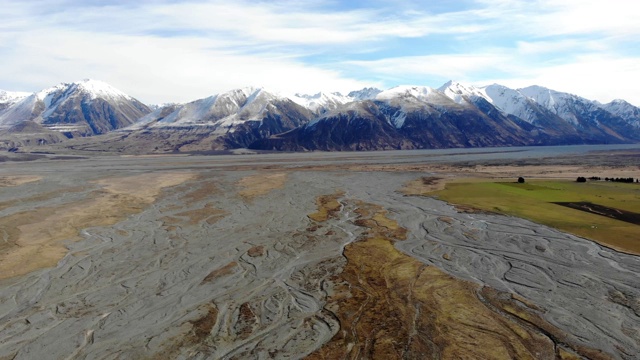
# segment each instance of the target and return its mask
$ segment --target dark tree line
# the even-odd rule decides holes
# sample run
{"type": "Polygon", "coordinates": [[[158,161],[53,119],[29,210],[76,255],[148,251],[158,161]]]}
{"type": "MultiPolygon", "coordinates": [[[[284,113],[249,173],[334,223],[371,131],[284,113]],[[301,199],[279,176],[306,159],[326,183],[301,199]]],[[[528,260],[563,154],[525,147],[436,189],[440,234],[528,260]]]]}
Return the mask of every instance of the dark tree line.
{"type": "MultiPolygon", "coordinates": [[[[630,177],[628,178],[605,178],[605,181],[618,182],[629,183],[633,183],[634,181],[634,178],[630,177]]],[[[636,180],[635,180],[636,183],[638,181],[636,180]]]]}
{"type": "MultiPolygon", "coordinates": [[[[640,179],[635,179],[631,177],[627,178],[613,178],[605,177],[604,180],[607,181],[615,182],[630,183],[639,183],[640,181],[639,182],[640,179]]],[[[593,177],[589,177],[589,180],[597,181],[601,181],[602,179],[601,177],[591,176],[593,177]]],[[[584,177],[578,177],[575,182],[585,182],[588,180],[584,177]]]]}

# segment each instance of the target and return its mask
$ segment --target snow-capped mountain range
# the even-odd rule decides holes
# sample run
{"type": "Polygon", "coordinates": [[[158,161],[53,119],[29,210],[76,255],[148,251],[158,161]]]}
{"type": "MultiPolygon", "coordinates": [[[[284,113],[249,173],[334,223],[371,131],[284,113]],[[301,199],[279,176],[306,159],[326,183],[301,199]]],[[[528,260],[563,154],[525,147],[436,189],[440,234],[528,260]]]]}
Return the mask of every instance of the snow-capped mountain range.
{"type": "Polygon", "coordinates": [[[296,94],[290,98],[294,101],[294,102],[308,109],[313,112],[319,112],[332,110],[342,105],[356,100],[355,98],[343,95],[339,92],[329,93],[320,92],[314,95],[296,94]]]}
{"type": "MultiPolygon", "coordinates": [[[[640,109],[622,100],[603,104],[574,95],[537,86],[515,89],[496,84],[478,87],[451,81],[436,89],[424,86],[399,86],[386,90],[367,88],[344,95],[339,93],[296,94],[289,96],[261,88],[241,88],[187,103],[148,106],[103,82],[92,80],[61,84],[32,94],[0,91],[0,130],[6,131],[26,121],[31,121],[46,129],[63,133],[68,137],[95,135],[116,131],[129,141],[160,142],[159,151],[182,151],[250,147],[291,150],[323,150],[489,146],[633,142],[640,141],[640,109]]],[[[33,128],[22,126],[22,131],[33,128]]]]}
{"type": "Polygon", "coordinates": [[[212,126],[223,129],[232,129],[237,125],[242,124],[250,120],[262,119],[269,111],[277,111],[276,107],[277,102],[293,101],[285,97],[257,88],[248,87],[234,90],[184,104],[170,106],[175,110],[162,116],[159,111],[168,107],[160,108],[140,119],[134,124],[127,128],[127,130],[134,130],[146,127],[177,127],[212,126]]]}
{"type": "Polygon", "coordinates": [[[291,100],[315,113],[321,113],[336,109],[342,105],[356,101],[375,99],[378,94],[382,92],[381,90],[374,88],[364,88],[364,89],[350,92],[346,95],[336,92],[330,93],[320,92],[313,95],[301,94],[298,93],[290,97],[291,100]]]}
{"type": "Polygon", "coordinates": [[[625,115],[631,121],[640,115],[640,109],[622,100],[615,100],[608,104],[603,104],[574,95],[553,90],[540,86],[531,86],[519,89],[513,89],[497,84],[479,87],[449,81],[438,89],[459,104],[479,97],[483,98],[505,113],[517,116],[531,123],[537,120],[531,108],[543,108],[573,124],[578,124],[576,112],[604,110],[618,116],[625,115]]]}
{"type": "Polygon", "coordinates": [[[101,81],[87,79],[72,83],[64,83],[20,98],[0,114],[0,128],[8,128],[26,121],[32,121],[49,129],[65,133],[71,136],[82,136],[102,134],[133,123],[149,111],[148,107],[126,94],[101,81]]]}
{"type": "Polygon", "coordinates": [[[607,111],[624,119],[634,126],[640,129],[640,108],[636,107],[622,99],[616,99],[606,104],[600,104],[598,105],[607,111]]]}

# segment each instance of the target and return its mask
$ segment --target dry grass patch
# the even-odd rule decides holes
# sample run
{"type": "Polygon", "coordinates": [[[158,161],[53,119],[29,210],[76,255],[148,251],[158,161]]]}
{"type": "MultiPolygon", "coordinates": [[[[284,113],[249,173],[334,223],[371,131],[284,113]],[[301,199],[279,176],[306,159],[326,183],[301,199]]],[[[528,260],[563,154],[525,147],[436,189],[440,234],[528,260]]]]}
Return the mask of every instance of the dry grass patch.
{"type": "Polygon", "coordinates": [[[422,177],[406,183],[400,191],[401,192],[406,195],[423,195],[431,192],[440,190],[444,189],[446,180],[442,178],[438,177],[422,177]]]}
{"type": "Polygon", "coordinates": [[[287,173],[276,173],[268,174],[260,173],[255,175],[242,178],[237,184],[241,189],[238,194],[245,200],[251,200],[256,197],[265,195],[274,190],[282,188],[287,180],[287,173]]]}
{"type": "Polygon", "coordinates": [[[212,195],[220,193],[220,189],[217,187],[214,179],[207,179],[199,184],[184,195],[182,198],[187,204],[194,203],[206,199],[212,195]]]}
{"type": "Polygon", "coordinates": [[[247,254],[248,256],[253,257],[259,257],[264,255],[264,250],[265,252],[264,246],[260,246],[262,245],[258,246],[254,246],[249,249],[248,248],[247,254]]]}
{"type": "Polygon", "coordinates": [[[343,196],[344,196],[344,192],[336,192],[335,194],[319,196],[316,200],[317,207],[318,211],[307,216],[313,220],[318,222],[322,222],[327,220],[332,217],[334,217],[336,213],[340,211],[342,204],[337,200],[343,196]]]}
{"type": "Polygon", "coordinates": [[[212,225],[226,216],[227,212],[223,210],[215,208],[212,204],[206,204],[203,208],[185,211],[174,214],[174,215],[162,218],[163,224],[168,229],[174,229],[178,226],[183,224],[192,225],[197,225],[204,221],[207,224],[212,225]]]}
{"type": "Polygon", "coordinates": [[[212,282],[219,278],[235,273],[238,267],[238,262],[233,261],[225,265],[212,271],[202,280],[201,284],[212,282]]]}

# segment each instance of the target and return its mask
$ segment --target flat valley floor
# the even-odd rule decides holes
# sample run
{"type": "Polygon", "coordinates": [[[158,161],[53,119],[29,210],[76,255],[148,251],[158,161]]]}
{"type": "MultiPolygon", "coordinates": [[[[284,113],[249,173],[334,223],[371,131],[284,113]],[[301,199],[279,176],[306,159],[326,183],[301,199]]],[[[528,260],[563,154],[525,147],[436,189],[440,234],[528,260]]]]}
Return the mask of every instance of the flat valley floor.
{"type": "Polygon", "coordinates": [[[256,154],[215,156],[177,155],[139,156],[102,156],[8,155],[0,165],[0,338],[0,359],[559,359],[638,359],[640,355],[640,257],[523,219],[479,211],[465,211],[429,195],[447,182],[462,178],[514,180],[518,177],[574,180],[578,176],[640,177],[640,147],[627,148],[583,147],[348,153],[256,154]]]}

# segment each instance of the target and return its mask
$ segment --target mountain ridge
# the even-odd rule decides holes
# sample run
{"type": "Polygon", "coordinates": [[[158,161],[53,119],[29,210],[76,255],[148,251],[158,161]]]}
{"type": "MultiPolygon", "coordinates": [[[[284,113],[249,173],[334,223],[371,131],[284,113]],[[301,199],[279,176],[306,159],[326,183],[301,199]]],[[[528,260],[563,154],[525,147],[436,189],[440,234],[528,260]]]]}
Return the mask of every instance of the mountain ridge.
{"type": "Polygon", "coordinates": [[[32,121],[51,130],[62,132],[68,137],[96,135],[101,134],[130,125],[150,111],[148,107],[130,96],[101,81],[87,79],[71,83],[62,83],[27,96],[15,103],[0,114],[0,128],[6,129],[25,121],[32,121]]]}
{"type": "Polygon", "coordinates": [[[366,88],[346,94],[318,92],[312,95],[303,94],[287,95],[256,87],[234,89],[182,104],[169,104],[151,108],[105,83],[93,79],[73,83],[64,83],[21,98],[0,110],[0,126],[6,131],[22,121],[33,121],[49,130],[61,132],[70,137],[98,135],[112,133],[116,135],[87,141],[87,147],[133,149],[142,152],[193,151],[221,150],[247,147],[268,150],[363,150],[458,147],[619,143],[640,141],[640,109],[623,100],[616,100],[606,104],[539,86],[513,89],[498,84],[476,86],[450,81],[437,88],[418,85],[401,85],[385,90],[366,88]],[[119,110],[120,120],[113,121],[119,110]]]}

